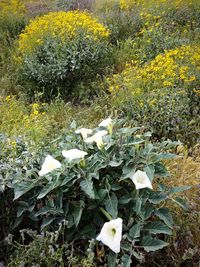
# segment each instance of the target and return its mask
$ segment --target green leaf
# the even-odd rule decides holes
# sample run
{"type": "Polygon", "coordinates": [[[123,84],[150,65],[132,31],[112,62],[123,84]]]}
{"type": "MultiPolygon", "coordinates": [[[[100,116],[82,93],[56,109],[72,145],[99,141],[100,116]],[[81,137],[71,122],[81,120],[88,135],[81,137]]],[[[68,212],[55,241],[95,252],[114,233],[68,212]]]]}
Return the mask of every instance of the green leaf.
{"type": "MultiPolygon", "coordinates": [[[[14,185],[14,200],[18,199],[20,197],[32,189],[37,185],[36,181],[22,181],[24,182],[20,182],[14,185]]],[[[39,182],[38,183],[39,185],[39,182]]]]}
{"type": "Polygon", "coordinates": [[[191,188],[191,186],[177,186],[179,187],[175,187],[170,190],[170,193],[173,194],[182,192],[187,190],[191,188]]]}
{"type": "Polygon", "coordinates": [[[135,127],[133,128],[122,128],[118,130],[119,133],[126,134],[132,134],[141,128],[139,127],[135,127]]]}
{"type": "Polygon", "coordinates": [[[133,256],[139,260],[141,263],[144,259],[144,256],[140,253],[139,253],[134,250],[132,250],[132,252],[133,256]]]}
{"type": "Polygon", "coordinates": [[[107,261],[108,267],[116,267],[117,254],[111,251],[110,251],[108,255],[108,257],[107,261]]]}
{"type": "Polygon", "coordinates": [[[82,214],[83,208],[81,205],[78,207],[74,207],[72,213],[72,215],[74,219],[75,226],[77,227],[80,221],[82,214]]]}
{"type": "Polygon", "coordinates": [[[171,235],[172,233],[171,229],[167,227],[164,223],[157,221],[152,222],[148,223],[144,226],[143,230],[149,231],[149,233],[154,234],[158,234],[162,233],[164,234],[171,235]]]}
{"type": "Polygon", "coordinates": [[[112,195],[108,197],[108,198],[105,203],[105,207],[107,211],[112,217],[113,218],[117,218],[118,212],[118,200],[115,194],[116,193],[112,193],[112,195]]]}
{"type": "Polygon", "coordinates": [[[119,161],[113,161],[115,160],[109,162],[109,166],[113,167],[117,167],[121,165],[123,162],[123,160],[119,161]]]}
{"type": "Polygon", "coordinates": [[[173,227],[173,219],[171,213],[170,213],[168,208],[160,208],[159,210],[155,211],[155,213],[154,214],[160,218],[168,227],[172,229],[173,227]]]}
{"type": "Polygon", "coordinates": [[[154,210],[153,205],[147,202],[143,207],[139,215],[140,215],[141,219],[144,221],[148,219],[150,217],[151,217],[152,214],[154,210]]]}
{"type": "Polygon", "coordinates": [[[135,174],[135,171],[136,169],[132,167],[128,166],[124,166],[122,170],[122,176],[120,177],[120,181],[124,180],[131,177],[135,174]]]}
{"type": "Polygon", "coordinates": [[[139,198],[137,198],[135,202],[135,206],[134,204],[133,209],[137,215],[140,213],[142,204],[142,200],[139,198]]]}
{"type": "Polygon", "coordinates": [[[178,197],[174,198],[176,199],[172,199],[175,203],[185,210],[187,211],[188,209],[188,205],[186,201],[182,198],[178,197]]]}
{"type": "Polygon", "coordinates": [[[126,254],[124,255],[123,255],[121,259],[122,259],[123,267],[130,267],[132,262],[131,257],[126,254]]]}
{"type": "Polygon", "coordinates": [[[141,244],[146,252],[155,251],[163,248],[167,246],[169,244],[161,240],[153,238],[149,236],[147,236],[143,238],[141,244]]]}
{"type": "Polygon", "coordinates": [[[146,173],[151,182],[152,182],[154,177],[155,169],[153,165],[150,165],[146,167],[145,166],[144,170],[146,173]]]}
{"type": "Polygon", "coordinates": [[[55,217],[50,217],[52,216],[45,218],[42,223],[41,227],[41,231],[42,230],[49,225],[55,220],[55,217]]]}
{"type": "Polygon", "coordinates": [[[85,192],[88,197],[89,195],[89,198],[94,199],[95,197],[94,189],[93,187],[93,183],[91,179],[86,178],[86,179],[81,181],[80,183],[81,189],[85,192]]]}
{"type": "Polygon", "coordinates": [[[138,223],[134,225],[130,228],[129,232],[130,236],[134,239],[140,237],[141,224],[139,223],[138,223]]]}
{"type": "Polygon", "coordinates": [[[55,189],[56,188],[60,186],[62,182],[62,180],[57,177],[57,179],[53,181],[50,182],[43,187],[39,195],[38,195],[37,199],[40,199],[44,197],[49,193],[55,189]]]}
{"type": "Polygon", "coordinates": [[[149,201],[150,203],[157,204],[158,204],[163,201],[167,199],[167,195],[160,192],[151,192],[149,196],[148,202],[149,201]]]}

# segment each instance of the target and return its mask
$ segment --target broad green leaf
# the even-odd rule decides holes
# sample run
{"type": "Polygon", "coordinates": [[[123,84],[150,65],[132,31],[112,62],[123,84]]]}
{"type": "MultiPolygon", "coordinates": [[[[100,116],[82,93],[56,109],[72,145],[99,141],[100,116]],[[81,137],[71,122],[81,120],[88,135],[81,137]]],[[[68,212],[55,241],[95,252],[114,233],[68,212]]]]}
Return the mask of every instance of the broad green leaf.
{"type": "Polygon", "coordinates": [[[140,237],[141,224],[139,223],[138,223],[134,225],[130,228],[129,232],[130,236],[134,239],[140,237]]]}
{"type": "Polygon", "coordinates": [[[155,251],[163,248],[169,245],[165,242],[161,240],[153,238],[149,236],[147,236],[143,238],[141,244],[146,252],[155,251]]]}
{"type": "Polygon", "coordinates": [[[121,243],[121,249],[126,250],[124,251],[129,251],[130,252],[132,248],[131,244],[125,243],[121,243]]]}
{"type": "Polygon", "coordinates": [[[40,193],[37,198],[37,199],[41,199],[46,196],[46,195],[52,191],[56,188],[60,186],[62,184],[62,180],[57,177],[57,179],[50,182],[44,186],[40,192],[40,193]]]}
{"type": "Polygon", "coordinates": [[[72,215],[74,219],[75,226],[77,227],[80,221],[82,214],[83,208],[81,205],[78,207],[74,207],[72,213],[72,215]]]}
{"type": "Polygon", "coordinates": [[[88,197],[89,195],[89,198],[93,199],[95,198],[95,194],[93,186],[93,183],[91,179],[85,178],[87,179],[82,180],[80,183],[81,189],[85,192],[88,197]]]}
{"type": "Polygon", "coordinates": [[[107,261],[108,267],[116,267],[117,254],[111,251],[110,251],[108,255],[108,257],[107,261]]]}
{"type": "Polygon", "coordinates": [[[164,223],[157,221],[152,222],[148,223],[144,226],[143,230],[149,231],[149,233],[154,234],[158,234],[162,233],[164,234],[171,235],[172,233],[171,229],[167,227],[164,223]]]}
{"type": "MultiPolygon", "coordinates": [[[[35,181],[22,181],[24,182],[20,182],[14,185],[14,200],[18,199],[20,197],[32,189],[37,185],[37,182],[35,181]]],[[[39,182],[38,180],[38,184],[39,186],[39,182]]]]}
{"type": "Polygon", "coordinates": [[[137,215],[139,214],[141,210],[142,200],[139,198],[138,197],[135,201],[135,206],[134,204],[133,209],[137,215]]]}
{"type": "Polygon", "coordinates": [[[55,215],[59,214],[63,214],[63,210],[55,207],[56,208],[48,207],[45,207],[41,208],[36,214],[35,212],[35,216],[42,216],[48,214],[55,215]]]}
{"type": "Polygon", "coordinates": [[[150,165],[146,167],[145,166],[144,170],[146,173],[151,182],[152,182],[154,177],[155,169],[153,165],[150,165]]]}
{"type": "Polygon", "coordinates": [[[120,181],[124,180],[131,177],[135,174],[135,171],[136,169],[132,167],[128,166],[124,166],[122,170],[122,176],[120,177],[120,181]]]}
{"type": "Polygon", "coordinates": [[[152,214],[154,210],[153,205],[147,202],[143,207],[139,215],[140,215],[141,219],[144,221],[148,219],[150,217],[151,217],[152,214]]]}
{"type": "Polygon", "coordinates": [[[151,192],[149,196],[148,202],[149,201],[150,203],[157,204],[158,204],[163,201],[167,199],[167,195],[163,193],[159,192],[151,192]]]}
{"type": "Polygon", "coordinates": [[[155,213],[154,214],[160,218],[168,227],[172,229],[173,227],[173,219],[171,213],[170,213],[168,208],[160,208],[159,210],[155,211],[155,213]]]}
{"type": "Polygon", "coordinates": [[[131,257],[129,255],[125,254],[126,255],[123,255],[121,259],[122,259],[123,267],[130,267],[132,262],[131,257]]]}
{"type": "Polygon", "coordinates": [[[116,193],[112,193],[112,195],[108,197],[108,198],[105,203],[105,207],[107,211],[113,218],[117,218],[118,212],[118,200],[115,194],[116,193]]]}

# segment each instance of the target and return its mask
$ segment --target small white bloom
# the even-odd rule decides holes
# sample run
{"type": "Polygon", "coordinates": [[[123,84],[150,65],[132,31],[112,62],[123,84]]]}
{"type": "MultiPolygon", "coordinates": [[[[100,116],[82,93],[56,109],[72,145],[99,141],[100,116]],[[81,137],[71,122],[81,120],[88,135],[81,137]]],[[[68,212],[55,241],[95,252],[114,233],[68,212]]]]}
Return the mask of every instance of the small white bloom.
{"type": "Polygon", "coordinates": [[[110,118],[108,118],[104,120],[99,124],[99,127],[109,127],[112,123],[112,119],[110,118]]]}
{"type": "Polygon", "coordinates": [[[86,139],[88,135],[92,134],[93,129],[92,131],[92,129],[82,128],[75,131],[76,134],[81,134],[84,140],[85,139],[86,139]]]}
{"type": "Polygon", "coordinates": [[[115,219],[105,223],[104,224],[99,235],[98,235],[96,239],[99,241],[100,241],[109,247],[110,249],[116,253],[119,253],[120,251],[120,244],[122,237],[122,219],[120,218],[116,218],[118,219],[115,219]]]}
{"type": "Polygon", "coordinates": [[[70,161],[74,159],[81,159],[85,157],[88,153],[84,151],[82,151],[78,149],[73,149],[69,150],[63,150],[62,153],[63,156],[70,161]]]}
{"type": "Polygon", "coordinates": [[[43,176],[52,171],[55,169],[56,169],[61,167],[61,163],[57,160],[52,157],[53,156],[47,155],[47,157],[46,157],[41,169],[39,172],[39,175],[42,176],[43,176]]]}
{"type": "Polygon", "coordinates": [[[144,188],[148,188],[152,189],[152,185],[151,182],[148,177],[146,173],[142,171],[138,170],[132,177],[130,177],[133,182],[134,183],[137,190],[140,189],[144,188]]]}
{"type": "Polygon", "coordinates": [[[104,136],[108,134],[108,131],[104,130],[100,131],[97,132],[97,133],[90,137],[86,139],[85,140],[86,143],[91,143],[95,142],[97,145],[99,149],[100,149],[103,144],[103,138],[102,140],[103,136],[104,136]]]}

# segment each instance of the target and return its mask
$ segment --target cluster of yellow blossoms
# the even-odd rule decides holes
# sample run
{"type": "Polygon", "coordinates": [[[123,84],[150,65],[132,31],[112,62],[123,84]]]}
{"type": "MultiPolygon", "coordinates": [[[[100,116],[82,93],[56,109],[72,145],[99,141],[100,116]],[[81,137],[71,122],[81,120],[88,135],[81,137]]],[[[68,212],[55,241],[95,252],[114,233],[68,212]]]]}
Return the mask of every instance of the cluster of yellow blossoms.
{"type": "Polygon", "coordinates": [[[16,97],[8,95],[8,96],[4,98],[0,98],[0,111],[2,115],[0,119],[0,131],[5,132],[9,136],[18,136],[18,135],[31,137],[32,140],[39,140],[43,138],[47,134],[48,130],[48,126],[49,120],[47,114],[44,112],[45,104],[41,104],[35,103],[31,104],[28,108],[21,100],[16,99],[16,97]]]}
{"type": "Polygon", "coordinates": [[[0,3],[0,11],[2,15],[7,15],[12,14],[20,16],[18,15],[24,15],[22,14],[26,13],[26,9],[24,4],[19,0],[1,0],[0,3]]]}
{"type": "Polygon", "coordinates": [[[164,54],[159,55],[154,59],[142,67],[136,66],[129,64],[121,74],[115,75],[111,78],[108,78],[109,87],[109,91],[115,94],[124,89],[122,88],[131,89],[136,93],[136,88],[144,90],[148,90],[148,88],[158,88],[178,86],[186,86],[190,83],[196,80],[196,75],[200,70],[200,46],[182,46],[173,50],[166,51],[164,54]]]}
{"type": "Polygon", "coordinates": [[[144,10],[147,9],[154,7],[154,8],[162,6],[166,8],[175,7],[186,4],[189,5],[196,4],[195,0],[189,0],[191,1],[185,0],[172,0],[174,1],[168,0],[119,0],[120,8],[123,10],[130,10],[138,6],[144,9],[144,10]]]}
{"type": "Polygon", "coordinates": [[[48,36],[53,38],[55,37],[59,38],[63,41],[68,41],[76,37],[81,32],[85,38],[92,38],[96,40],[109,37],[109,30],[101,24],[93,17],[89,13],[85,12],[77,11],[73,11],[65,12],[61,11],[59,12],[51,12],[45,15],[36,18],[25,28],[24,32],[20,34],[19,43],[19,51],[22,55],[33,51],[35,47],[43,43],[44,39],[48,36]]]}

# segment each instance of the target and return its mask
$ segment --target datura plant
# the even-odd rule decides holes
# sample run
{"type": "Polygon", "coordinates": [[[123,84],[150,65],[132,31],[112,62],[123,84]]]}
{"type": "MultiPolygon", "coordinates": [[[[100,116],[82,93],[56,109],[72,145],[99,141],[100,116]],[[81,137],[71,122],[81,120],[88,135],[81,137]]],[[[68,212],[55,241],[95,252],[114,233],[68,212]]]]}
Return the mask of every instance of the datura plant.
{"type": "MultiPolygon", "coordinates": [[[[172,152],[177,143],[168,141],[151,143],[151,134],[138,127],[131,128],[127,127],[121,128],[123,121],[114,121],[110,118],[100,123],[96,129],[78,128],[74,121],[71,125],[71,130],[50,143],[45,149],[38,151],[36,159],[30,158],[23,163],[24,165],[14,170],[15,174],[7,178],[7,186],[14,190],[14,201],[16,205],[17,213],[16,225],[29,221],[29,228],[31,224],[44,230],[56,230],[60,223],[65,222],[65,237],[67,242],[73,241],[74,249],[86,251],[89,243],[94,242],[94,252],[103,251],[103,261],[107,262],[108,266],[115,266],[119,263],[129,267],[134,258],[141,261],[147,253],[161,249],[168,245],[166,236],[172,234],[173,228],[173,221],[170,211],[165,205],[167,201],[172,201],[184,208],[188,207],[180,197],[176,197],[175,193],[189,189],[185,186],[172,188],[165,187],[165,180],[170,178],[169,174],[164,165],[164,160],[176,157],[172,152]]],[[[94,260],[99,261],[97,256],[94,260]]]]}

